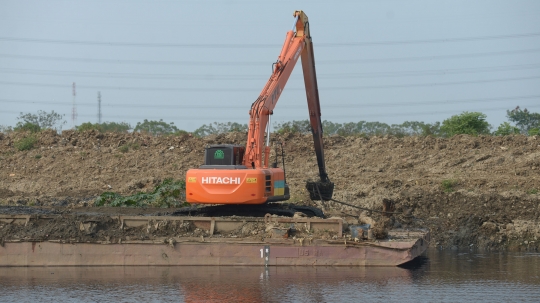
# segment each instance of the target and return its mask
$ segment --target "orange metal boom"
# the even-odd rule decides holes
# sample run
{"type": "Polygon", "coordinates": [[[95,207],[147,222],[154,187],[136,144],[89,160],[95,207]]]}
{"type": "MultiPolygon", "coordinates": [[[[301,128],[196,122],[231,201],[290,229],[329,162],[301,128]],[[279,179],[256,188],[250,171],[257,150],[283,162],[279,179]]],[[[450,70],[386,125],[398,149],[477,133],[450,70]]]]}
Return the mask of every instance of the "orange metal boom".
{"type": "Polygon", "coordinates": [[[322,140],[322,128],[320,107],[312,43],[309,28],[308,18],[303,11],[294,11],[295,20],[293,29],[287,32],[284,44],[278,59],[274,64],[272,74],[255,102],[251,105],[248,136],[244,154],[243,147],[235,146],[214,146],[206,150],[205,155],[206,163],[198,169],[190,169],[186,176],[186,198],[189,203],[241,204],[260,204],[272,201],[281,201],[289,199],[288,187],[285,183],[284,169],[275,167],[269,168],[269,119],[297,61],[301,56],[310,120],[321,182],[329,182],[325,168],[322,140]],[[242,157],[242,163],[235,163],[242,157]],[[231,159],[226,164],[224,159],[231,159]],[[266,134],[266,147],[264,140],[266,134]],[[210,163],[218,165],[205,165],[210,163]]]}
{"type": "Polygon", "coordinates": [[[250,112],[249,132],[246,147],[246,155],[244,159],[244,166],[255,168],[268,167],[268,146],[264,153],[265,159],[263,157],[264,136],[268,126],[269,118],[273,111],[282,92],[299,57],[301,57],[311,124],[317,153],[317,159],[320,170],[322,181],[327,181],[327,175],[325,171],[322,143],[322,126],[318,91],[312,43],[309,28],[308,18],[303,11],[295,11],[294,15],[296,19],[295,24],[296,34],[292,29],[287,33],[283,47],[277,61],[274,65],[273,73],[257,99],[252,105],[250,112]]]}
{"type": "Polygon", "coordinates": [[[268,125],[269,117],[273,112],[279,98],[299,57],[301,57],[311,127],[312,127],[315,148],[321,181],[326,182],[328,179],[325,167],[322,139],[322,129],[320,104],[318,90],[312,41],[309,28],[308,18],[303,11],[295,11],[294,15],[296,19],[295,23],[296,35],[293,30],[288,32],[281,52],[274,66],[273,73],[257,99],[252,105],[250,112],[249,132],[246,147],[246,155],[244,159],[244,166],[255,168],[268,167],[268,157],[269,153],[268,146],[264,153],[266,159],[262,159],[265,133],[268,125]]]}

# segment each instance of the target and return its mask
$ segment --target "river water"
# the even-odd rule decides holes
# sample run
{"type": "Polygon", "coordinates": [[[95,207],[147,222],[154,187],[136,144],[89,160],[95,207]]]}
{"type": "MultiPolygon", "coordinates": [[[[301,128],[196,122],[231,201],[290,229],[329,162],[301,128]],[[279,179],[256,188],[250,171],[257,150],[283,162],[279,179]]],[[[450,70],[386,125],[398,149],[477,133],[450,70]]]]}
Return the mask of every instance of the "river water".
{"type": "Polygon", "coordinates": [[[492,253],[444,251],[433,250],[404,267],[394,268],[293,267],[70,267],[24,268],[0,268],[0,302],[540,302],[540,253],[492,253]]]}

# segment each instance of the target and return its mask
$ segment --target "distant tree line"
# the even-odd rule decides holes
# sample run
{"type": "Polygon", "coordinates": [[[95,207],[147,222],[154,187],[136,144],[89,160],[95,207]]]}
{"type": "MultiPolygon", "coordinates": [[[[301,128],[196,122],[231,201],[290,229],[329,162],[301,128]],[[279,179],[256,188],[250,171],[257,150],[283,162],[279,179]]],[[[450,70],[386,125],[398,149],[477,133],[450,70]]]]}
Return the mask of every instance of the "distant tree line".
{"type": "MultiPolygon", "coordinates": [[[[406,136],[427,136],[450,137],[458,134],[479,135],[490,135],[501,136],[514,134],[535,135],[540,135],[540,113],[531,112],[518,106],[514,109],[507,111],[508,122],[501,123],[496,130],[492,131],[492,127],[486,120],[486,115],[479,112],[465,112],[451,117],[441,122],[427,123],[416,121],[406,121],[400,124],[388,124],[380,122],[369,122],[365,121],[342,123],[336,123],[326,120],[322,122],[325,135],[358,136],[376,136],[389,135],[401,137],[406,136]]],[[[196,137],[202,137],[233,132],[248,132],[248,125],[234,122],[220,123],[216,122],[203,125],[191,133],[177,128],[173,122],[167,123],[161,119],[158,121],[146,119],[142,122],[138,122],[134,128],[126,122],[111,122],[95,123],[87,122],[75,127],[76,131],[85,131],[94,130],[102,133],[111,132],[121,133],[136,132],[157,136],[181,135],[190,134],[196,137]]],[[[35,133],[47,129],[53,129],[59,131],[66,122],[63,116],[53,111],[49,113],[41,110],[36,114],[20,112],[19,121],[14,128],[4,126],[0,126],[0,132],[21,131],[35,133]]],[[[296,120],[287,122],[273,124],[274,131],[278,133],[294,133],[307,134],[311,133],[311,127],[308,120],[296,120]]]]}
{"type": "MultiPolygon", "coordinates": [[[[495,131],[491,131],[492,127],[486,120],[486,115],[479,112],[464,112],[461,114],[452,116],[442,122],[428,123],[416,121],[407,121],[401,124],[389,124],[378,122],[370,122],[364,121],[344,123],[336,123],[326,120],[322,122],[325,135],[333,135],[350,136],[357,135],[374,136],[389,135],[401,137],[404,136],[429,136],[450,137],[460,134],[466,134],[475,136],[480,135],[490,135],[501,136],[514,134],[537,135],[540,133],[540,113],[530,113],[527,109],[522,110],[518,106],[515,109],[507,111],[507,117],[509,121],[515,124],[515,126],[507,122],[502,123],[495,131]]],[[[311,133],[311,127],[308,120],[300,120],[281,123],[276,125],[276,131],[279,133],[302,133],[306,134],[311,133]]]]}
{"type": "MultiPolygon", "coordinates": [[[[323,130],[325,135],[336,135],[347,136],[360,135],[375,136],[386,135],[403,136],[438,135],[440,132],[440,123],[438,122],[432,124],[414,121],[407,121],[401,124],[395,124],[389,125],[385,123],[377,122],[369,122],[365,121],[342,123],[336,123],[325,120],[322,122],[323,130]]],[[[275,126],[277,133],[300,133],[307,134],[311,133],[311,127],[308,120],[301,120],[299,121],[292,121],[283,123],[279,123],[275,126]]]]}
{"type": "Polygon", "coordinates": [[[35,133],[47,129],[61,130],[62,126],[68,122],[63,119],[63,115],[52,111],[50,113],[40,110],[36,114],[28,113],[22,113],[22,111],[17,119],[18,121],[15,127],[0,125],[0,132],[21,131],[35,133]]]}
{"type": "Polygon", "coordinates": [[[103,133],[110,132],[123,133],[127,133],[132,128],[128,123],[122,122],[119,123],[115,122],[111,122],[95,123],[87,122],[75,127],[77,131],[87,131],[94,130],[103,133]]]}

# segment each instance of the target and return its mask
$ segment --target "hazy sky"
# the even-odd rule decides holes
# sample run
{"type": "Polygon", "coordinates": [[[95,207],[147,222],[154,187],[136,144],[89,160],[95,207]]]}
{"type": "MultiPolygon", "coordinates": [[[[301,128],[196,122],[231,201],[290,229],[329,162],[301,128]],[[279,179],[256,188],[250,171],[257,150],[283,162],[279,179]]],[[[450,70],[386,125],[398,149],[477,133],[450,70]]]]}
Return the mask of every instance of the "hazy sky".
{"type": "MultiPolygon", "coordinates": [[[[15,125],[20,112],[55,111],[64,115],[68,122],[63,129],[72,127],[72,83],[76,83],[77,124],[97,121],[99,91],[102,99],[102,121],[128,122],[133,126],[144,119],[172,122],[181,129],[192,131],[204,124],[229,121],[247,123],[249,106],[256,99],[271,73],[271,65],[277,59],[286,33],[293,25],[292,12],[303,9],[309,18],[314,47],[323,120],[337,122],[378,121],[390,124],[408,121],[437,122],[464,111],[479,111],[487,114],[489,122],[495,127],[506,120],[506,111],[518,105],[540,113],[540,0],[406,0],[297,1],[217,0],[210,1],[152,0],[0,0],[0,125],[15,125]]],[[[308,119],[300,60],[274,111],[273,122],[308,119]]]]}

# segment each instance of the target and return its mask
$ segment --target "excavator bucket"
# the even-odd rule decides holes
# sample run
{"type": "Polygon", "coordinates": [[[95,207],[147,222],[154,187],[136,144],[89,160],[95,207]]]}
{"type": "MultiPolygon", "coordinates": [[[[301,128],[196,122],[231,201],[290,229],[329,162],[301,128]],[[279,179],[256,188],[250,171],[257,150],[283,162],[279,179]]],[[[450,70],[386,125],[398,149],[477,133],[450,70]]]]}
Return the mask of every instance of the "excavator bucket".
{"type": "Polygon", "coordinates": [[[316,200],[327,201],[332,199],[334,187],[334,183],[329,181],[325,182],[319,181],[308,181],[306,184],[306,188],[308,191],[310,195],[310,199],[312,200],[316,200]]]}

